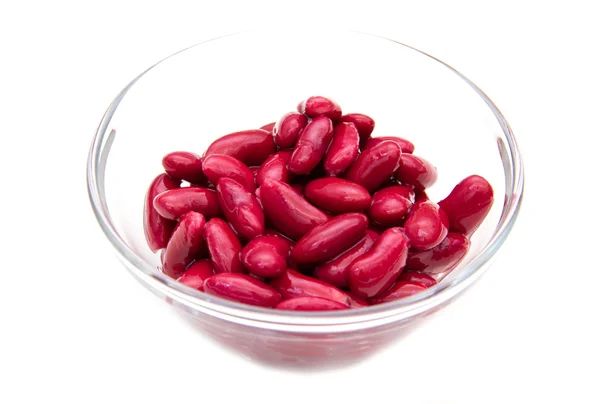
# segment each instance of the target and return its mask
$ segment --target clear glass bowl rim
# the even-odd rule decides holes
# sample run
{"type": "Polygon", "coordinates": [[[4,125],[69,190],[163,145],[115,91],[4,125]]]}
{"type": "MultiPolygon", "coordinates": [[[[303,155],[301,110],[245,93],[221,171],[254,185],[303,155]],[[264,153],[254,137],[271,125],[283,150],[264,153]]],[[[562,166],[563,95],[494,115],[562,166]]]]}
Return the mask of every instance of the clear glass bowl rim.
{"type": "Polygon", "coordinates": [[[450,282],[444,282],[417,294],[394,302],[355,310],[324,312],[304,312],[282,311],[251,306],[208,295],[179,283],[159,272],[127,246],[114,227],[104,196],[104,172],[113,137],[107,130],[120,102],[139,79],[159,64],[189,49],[226,37],[241,35],[265,30],[250,30],[222,36],[198,43],[168,56],[151,66],[135,78],[119,93],[106,110],[93,139],[87,162],[87,187],[92,208],[100,226],[120,258],[135,277],[153,291],[163,295],[190,311],[198,311],[228,321],[264,329],[299,332],[341,332],[374,327],[408,319],[431,310],[450,300],[466,289],[482,275],[486,266],[507,238],[515,223],[522,203],[524,184],[524,170],[522,158],[514,135],[508,123],[498,108],[482,90],[458,71],[442,61],[413,47],[391,39],[367,33],[349,30],[348,33],[364,35],[391,42],[419,53],[443,65],[457,75],[476,92],[492,111],[501,127],[508,147],[507,154],[510,166],[505,168],[507,186],[505,203],[500,220],[492,237],[479,254],[450,282]]]}

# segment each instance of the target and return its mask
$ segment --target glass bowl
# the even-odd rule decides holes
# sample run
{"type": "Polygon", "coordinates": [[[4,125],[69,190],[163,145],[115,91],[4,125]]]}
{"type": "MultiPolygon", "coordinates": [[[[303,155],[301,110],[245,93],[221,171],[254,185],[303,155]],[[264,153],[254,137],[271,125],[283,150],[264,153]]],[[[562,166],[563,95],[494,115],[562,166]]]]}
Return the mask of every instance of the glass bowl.
{"type": "Polygon", "coordinates": [[[181,51],[153,65],[128,84],[108,107],[92,143],[87,170],[89,196],[97,220],[124,265],[141,284],[174,307],[208,335],[252,358],[274,364],[312,366],[350,363],[364,357],[411,330],[424,318],[445,306],[472,285],[489,267],[495,254],[506,239],[517,217],[522,198],[524,181],[523,165],[516,141],[507,122],[491,100],[467,78],[446,64],[420,51],[392,40],[362,33],[333,31],[287,32],[265,30],[240,33],[209,40],[181,51]],[[145,192],[152,179],[162,171],[161,160],[164,154],[178,149],[201,154],[214,139],[231,132],[260,127],[295,109],[298,102],[314,94],[334,98],[346,112],[362,112],[376,120],[374,136],[397,135],[411,140],[416,146],[415,154],[424,156],[438,167],[439,181],[427,192],[433,201],[441,200],[462,179],[471,174],[483,175],[495,190],[495,201],[489,215],[474,235],[470,252],[460,265],[436,286],[405,299],[369,308],[338,312],[283,312],[249,306],[207,295],[182,285],[161,273],[159,255],[152,253],[146,244],[142,223],[142,211],[145,192]]]}

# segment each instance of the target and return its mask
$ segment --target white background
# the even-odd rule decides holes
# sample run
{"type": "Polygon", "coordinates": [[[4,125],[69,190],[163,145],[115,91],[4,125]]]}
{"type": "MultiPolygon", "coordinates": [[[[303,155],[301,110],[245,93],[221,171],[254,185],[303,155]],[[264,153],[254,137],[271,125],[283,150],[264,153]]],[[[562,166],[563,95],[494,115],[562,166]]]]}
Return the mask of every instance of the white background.
{"type": "Polygon", "coordinates": [[[84,2],[52,1],[5,1],[0,3],[0,136],[2,267],[0,282],[0,403],[50,402],[73,403],[142,402],[147,403],[240,402],[393,402],[414,403],[599,402],[599,279],[598,148],[600,104],[599,15],[592,2],[464,2],[327,2],[199,1],[139,2],[120,1],[84,2]],[[504,112],[520,143],[526,164],[526,197],[520,219],[491,271],[467,294],[401,342],[356,366],[324,372],[293,372],[256,365],[208,341],[142,287],[117,262],[94,219],[86,196],[84,171],[88,146],[105,108],[120,89],[147,66],[173,52],[207,38],[255,26],[291,22],[346,27],[388,36],[423,50],[447,62],[478,84],[504,112]]]}

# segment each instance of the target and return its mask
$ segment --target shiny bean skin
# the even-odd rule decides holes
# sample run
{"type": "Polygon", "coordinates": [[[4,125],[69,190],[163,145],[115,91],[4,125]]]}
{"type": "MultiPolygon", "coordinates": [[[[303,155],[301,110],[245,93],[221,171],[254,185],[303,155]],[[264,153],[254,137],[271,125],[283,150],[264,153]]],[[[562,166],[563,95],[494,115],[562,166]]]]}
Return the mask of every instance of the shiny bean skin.
{"type": "Polygon", "coordinates": [[[203,232],[205,225],[205,219],[202,214],[195,212],[189,212],[182,216],[174,230],[172,235],[166,247],[163,263],[163,272],[170,277],[177,279],[186,269],[202,248],[203,240],[203,232]]]}
{"type": "Polygon", "coordinates": [[[273,133],[275,136],[275,142],[278,147],[282,149],[288,149],[294,147],[301,133],[308,123],[308,119],[304,114],[292,112],[281,117],[273,129],[273,133]]]}
{"type": "Polygon", "coordinates": [[[166,247],[175,226],[176,222],[166,219],[157,212],[153,205],[153,202],[156,196],[166,191],[176,189],[180,187],[180,180],[173,179],[166,174],[159,174],[152,182],[149,187],[145,196],[143,217],[144,219],[143,224],[146,240],[150,248],[154,252],[166,247]]]}
{"type": "Polygon", "coordinates": [[[290,251],[295,244],[295,242],[277,231],[272,229],[265,229],[264,235],[267,236],[274,236],[279,238],[286,242],[289,248],[290,251]]]}
{"type": "Polygon", "coordinates": [[[389,136],[384,136],[382,137],[378,137],[370,138],[364,142],[362,149],[365,150],[371,148],[384,141],[393,141],[397,143],[401,149],[402,153],[411,154],[414,152],[415,148],[414,144],[407,140],[399,137],[389,136]]]}
{"type": "Polygon", "coordinates": [[[236,235],[227,222],[217,218],[213,218],[206,223],[204,235],[209,251],[210,256],[216,273],[237,273],[244,272],[240,258],[242,247],[240,242],[236,235]]]}
{"type": "Polygon", "coordinates": [[[339,120],[342,115],[341,107],[334,101],[321,96],[313,96],[302,102],[298,106],[298,112],[302,113],[311,118],[316,118],[320,116],[325,116],[332,120],[339,120]]]}
{"type": "Polygon", "coordinates": [[[466,178],[459,183],[445,199],[439,202],[440,207],[445,211],[449,218],[451,231],[458,232],[467,235],[472,234],[481,224],[489,212],[493,204],[494,199],[493,190],[490,184],[482,177],[477,175],[473,175],[466,178]]]}
{"type": "Polygon", "coordinates": [[[374,129],[375,125],[375,121],[367,115],[356,113],[349,114],[343,115],[340,119],[341,122],[346,122],[354,124],[359,134],[361,140],[365,140],[370,137],[374,129]]]}
{"type": "MultiPolygon", "coordinates": [[[[433,278],[425,273],[414,271],[404,269],[396,282],[408,282],[420,284],[426,288],[428,288],[437,284],[437,281],[433,278]]],[[[408,262],[410,259],[410,250],[409,255],[407,261],[407,268],[408,266],[408,262]]]]}
{"type": "Polygon", "coordinates": [[[231,156],[214,154],[213,155],[206,157],[203,162],[203,169],[210,182],[216,186],[220,178],[225,177],[233,179],[242,185],[247,191],[254,192],[256,187],[255,184],[254,175],[248,167],[239,160],[231,156]]]}
{"type": "Polygon", "coordinates": [[[321,281],[304,275],[294,270],[288,269],[285,273],[271,280],[270,285],[281,294],[284,299],[289,299],[299,297],[319,297],[338,302],[351,307],[362,307],[362,302],[356,301],[346,293],[338,289],[333,286],[321,281]]]}
{"type": "Polygon", "coordinates": [[[403,154],[401,157],[401,162],[399,167],[395,174],[396,178],[404,184],[413,186],[417,190],[424,190],[434,184],[437,179],[437,168],[423,158],[410,154],[403,154]]]}
{"type": "Polygon", "coordinates": [[[257,165],[261,165],[265,159],[275,152],[275,144],[271,132],[261,129],[256,129],[237,132],[224,136],[216,140],[210,145],[205,154],[205,157],[215,154],[222,154],[231,156],[239,160],[248,166],[257,165]]]}
{"type": "Polygon", "coordinates": [[[259,236],[250,241],[243,249],[241,255],[241,259],[244,266],[250,273],[261,277],[270,278],[280,275],[285,272],[287,265],[287,261],[289,253],[289,245],[283,238],[275,236],[259,236]]]}
{"type": "Polygon", "coordinates": [[[355,308],[368,307],[369,305],[368,301],[366,299],[360,298],[355,295],[351,292],[346,292],[347,294],[350,298],[350,304],[351,308],[355,308]]]}
{"type": "Polygon", "coordinates": [[[304,195],[310,202],[323,209],[333,213],[340,213],[359,212],[368,209],[371,204],[371,195],[365,188],[358,184],[347,180],[334,177],[316,179],[308,183],[304,189],[304,195]]]}
{"type": "Polygon", "coordinates": [[[344,172],[355,160],[359,151],[359,134],[354,124],[341,122],[334,127],[333,138],[325,156],[324,163],[324,169],[329,176],[336,176],[344,172]]]}
{"type": "Polygon", "coordinates": [[[369,303],[372,305],[375,305],[389,302],[401,299],[412,295],[418,293],[427,289],[424,285],[418,283],[399,281],[387,291],[380,296],[373,298],[369,299],[369,303]]]}
{"type": "Polygon", "coordinates": [[[385,230],[369,251],[354,261],[348,270],[348,277],[350,290],[360,298],[370,298],[375,296],[386,290],[398,277],[402,271],[405,265],[410,242],[404,233],[403,229],[395,227],[385,230]]]}
{"type": "Polygon", "coordinates": [[[275,308],[281,310],[306,311],[321,311],[340,310],[349,309],[348,305],[339,302],[317,297],[297,297],[280,302],[275,308]]]}
{"type": "Polygon", "coordinates": [[[433,248],[442,242],[447,235],[449,226],[448,219],[444,211],[440,209],[438,205],[430,201],[420,201],[414,205],[404,225],[405,232],[411,243],[411,247],[417,250],[427,250],[433,248]]]}
{"type": "Polygon", "coordinates": [[[459,233],[450,232],[446,237],[439,245],[432,249],[424,251],[418,251],[410,250],[406,266],[407,269],[418,271],[430,275],[435,275],[447,273],[456,267],[461,260],[466,256],[470,246],[470,242],[467,237],[459,233]]]}
{"type": "Polygon", "coordinates": [[[188,152],[178,151],[166,154],[162,160],[162,164],[165,172],[175,179],[184,180],[197,185],[205,185],[206,179],[202,169],[202,161],[199,155],[188,152]]]}
{"type": "Polygon", "coordinates": [[[324,223],[314,228],[303,236],[295,245],[291,252],[291,256],[294,261],[301,264],[310,263],[315,263],[330,260],[353,246],[364,237],[369,223],[367,216],[361,213],[347,213],[335,217],[324,223]]]}
{"type": "Polygon", "coordinates": [[[238,302],[261,307],[275,307],[281,300],[281,295],[271,287],[256,279],[249,275],[236,273],[219,273],[207,279],[204,284],[204,289],[207,294],[238,302]]]}
{"type": "Polygon", "coordinates": [[[323,212],[309,203],[303,196],[287,184],[267,178],[260,187],[260,198],[266,214],[273,224],[274,227],[286,236],[294,240],[298,240],[305,234],[318,225],[327,221],[329,217],[323,212]]]}
{"type": "Polygon", "coordinates": [[[267,158],[264,163],[260,167],[256,176],[256,182],[258,186],[262,185],[265,179],[268,178],[286,183],[290,183],[291,175],[287,166],[292,155],[292,151],[280,151],[267,158]]]}
{"type": "Polygon", "coordinates": [[[288,165],[289,171],[295,174],[309,174],[319,163],[324,157],[333,135],[333,128],[331,120],[323,115],[312,120],[305,128],[302,132],[299,137],[288,165]]]}
{"type": "Polygon", "coordinates": [[[191,186],[183,188],[168,190],[156,196],[153,202],[153,206],[160,215],[167,219],[173,220],[177,220],[184,214],[191,211],[197,212],[202,214],[207,218],[215,217],[220,215],[221,211],[215,191],[205,188],[191,186]]]}
{"type": "Polygon", "coordinates": [[[191,264],[185,271],[178,279],[176,280],[192,288],[202,291],[204,290],[204,284],[205,280],[214,275],[214,269],[212,263],[207,259],[201,259],[203,260],[198,260],[191,264]]]}
{"type": "Polygon", "coordinates": [[[415,195],[412,187],[398,185],[381,189],[373,195],[372,203],[369,209],[368,214],[372,221],[387,227],[399,226],[404,218],[412,208],[415,195]]]}
{"type": "Polygon", "coordinates": [[[371,249],[379,237],[377,233],[371,230],[367,230],[365,237],[354,246],[341,254],[339,256],[328,262],[320,265],[315,269],[314,274],[315,277],[336,287],[348,287],[348,269],[353,262],[359,257],[363,255],[371,249]]]}
{"type": "Polygon", "coordinates": [[[349,169],[345,177],[347,179],[361,185],[370,192],[374,191],[382,184],[391,177],[398,167],[401,156],[401,151],[398,145],[391,141],[385,141],[361,153],[349,169]]]}
{"type": "Polygon", "coordinates": [[[249,192],[238,182],[230,178],[224,177],[218,180],[216,191],[218,200],[224,215],[231,224],[234,230],[242,237],[249,240],[262,234],[265,228],[265,221],[263,211],[253,192],[249,192]]]}
{"type": "Polygon", "coordinates": [[[270,123],[269,123],[260,127],[260,129],[267,131],[272,133],[274,127],[276,123],[277,122],[272,122],[270,123]]]}

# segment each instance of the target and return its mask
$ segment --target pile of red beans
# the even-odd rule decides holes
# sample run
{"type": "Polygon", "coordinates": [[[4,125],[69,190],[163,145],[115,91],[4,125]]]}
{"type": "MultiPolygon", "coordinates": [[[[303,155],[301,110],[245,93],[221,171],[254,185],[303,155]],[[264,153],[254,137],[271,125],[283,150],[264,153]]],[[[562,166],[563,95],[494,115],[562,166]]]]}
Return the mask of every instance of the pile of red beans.
{"type": "Polygon", "coordinates": [[[212,295],[248,304],[286,310],[334,310],[356,308],[388,302],[425,290],[450,271],[464,258],[470,246],[469,237],[483,221],[493,204],[493,190],[485,179],[476,175],[465,178],[439,204],[429,200],[425,191],[437,180],[437,169],[428,161],[413,154],[415,146],[407,140],[397,137],[371,137],[375,123],[369,116],[355,113],[343,115],[340,106],[330,99],[315,96],[299,104],[297,110],[262,128],[229,134],[214,141],[202,156],[188,152],[174,152],[165,156],[162,163],[166,172],[155,178],[145,196],[144,229],[149,246],[155,252],[164,248],[162,255],[163,272],[188,286],[212,295]]]}

